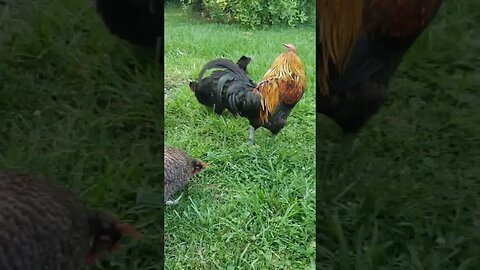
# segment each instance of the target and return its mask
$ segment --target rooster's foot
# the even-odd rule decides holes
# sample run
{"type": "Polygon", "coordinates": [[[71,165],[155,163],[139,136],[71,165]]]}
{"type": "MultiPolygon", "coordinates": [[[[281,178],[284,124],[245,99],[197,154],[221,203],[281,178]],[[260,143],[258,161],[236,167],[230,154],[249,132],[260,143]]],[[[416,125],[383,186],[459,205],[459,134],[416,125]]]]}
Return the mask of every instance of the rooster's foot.
{"type": "Polygon", "coordinates": [[[250,125],[249,130],[249,145],[253,145],[254,143],[254,132],[255,130],[252,125],[251,127],[250,125]]]}

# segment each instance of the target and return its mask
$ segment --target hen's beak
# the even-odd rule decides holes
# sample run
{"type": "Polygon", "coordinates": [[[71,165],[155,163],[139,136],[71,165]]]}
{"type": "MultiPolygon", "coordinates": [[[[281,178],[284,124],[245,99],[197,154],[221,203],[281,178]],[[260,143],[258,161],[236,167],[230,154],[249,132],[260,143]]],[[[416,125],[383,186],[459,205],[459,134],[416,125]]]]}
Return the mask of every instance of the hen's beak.
{"type": "Polygon", "coordinates": [[[199,163],[202,165],[203,169],[205,169],[209,167],[210,166],[206,163],[202,162],[199,163]]]}

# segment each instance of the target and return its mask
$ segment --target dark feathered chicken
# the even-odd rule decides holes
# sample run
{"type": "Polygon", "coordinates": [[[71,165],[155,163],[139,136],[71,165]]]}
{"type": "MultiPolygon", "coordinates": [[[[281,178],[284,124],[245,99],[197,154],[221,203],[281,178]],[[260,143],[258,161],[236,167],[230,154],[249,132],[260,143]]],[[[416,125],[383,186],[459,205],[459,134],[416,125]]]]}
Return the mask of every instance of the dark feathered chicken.
{"type": "Polygon", "coordinates": [[[161,36],[161,31],[163,27],[162,12],[163,2],[159,0],[96,0],[97,9],[103,21],[111,33],[133,44],[144,46],[157,49],[157,56],[162,51],[163,39],[161,36]]]}
{"type": "Polygon", "coordinates": [[[370,0],[317,0],[317,21],[318,27],[317,44],[317,58],[319,62],[317,78],[317,99],[316,104],[317,112],[328,116],[336,121],[346,133],[358,131],[380,107],[384,103],[389,82],[406,52],[435,16],[442,1],[438,0],[394,0],[390,1],[370,0]]]}
{"type": "Polygon", "coordinates": [[[189,84],[190,88],[195,94],[198,101],[205,106],[212,107],[216,113],[221,114],[225,108],[234,115],[239,115],[248,119],[250,124],[250,143],[253,144],[254,130],[262,126],[271,131],[274,136],[280,132],[286,124],[290,112],[303,95],[305,88],[305,73],[303,64],[297,55],[295,47],[290,44],[283,44],[288,50],[275,59],[270,68],[265,74],[261,83],[255,84],[247,75],[246,68],[251,59],[243,56],[236,64],[226,59],[216,59],[206,64],[199,73],[197,81],[189,84]],[[208,76],[203,78],[204,73],[212,69],[217,69],[208,76]]]}
{"type": "MultiPolygon", "coordinates": [[[[212,107],[218,114],[222,113],[224,109],[228,108],[230,98],[234,98],[230,95],[245,95],[245,99],[253,100],[242,106],[244,104],[239,104],[243,110],[235,110],[237,104],[232,104],[232,113],[244,116],[242,113],[255,109],[259,112],[260,101],[258,97],[254,97],[252,92],[256,85],[247,75],[246,70],[248,62],[242,61],[243,57],[235,64],[229,60],[225,59],[217,59],[209,62],[203,67],[199,74],[197,82],[191,81],[189,84],[190,89],[193,91],[198,101],[205,106],[212,107]],[[202,79],[204,73],[211,69],[219,69],[212,72],[212,74],[202,79]]],[[[259,114],[254,112],[255,115],[259,114]]]]}
{"type": "Polygon", "coordinates": [[[109,214],[101,211],[88,209],[79,202],[73,194],[38,177],[11,172],[0,172],[0,270],[78,270],[86,263],[92,263],[102,252],[117,249],[122,235],[134,238],[138,237],[137,232],[127,224],[120,224],[109,214]]]}
{"type": "Polygon", "coordinates": [[[192,159],[189,155],[182,151],[174,148],[165,146],[164,151],[164,200],[167,205],[171,205],[178,204],[181,195],[175,200],[169,200],[170,196],[178,191],[184,187],[188,182],[190,178],[208,167],[209,166],[205,163],[195,159],[192,159]]]}

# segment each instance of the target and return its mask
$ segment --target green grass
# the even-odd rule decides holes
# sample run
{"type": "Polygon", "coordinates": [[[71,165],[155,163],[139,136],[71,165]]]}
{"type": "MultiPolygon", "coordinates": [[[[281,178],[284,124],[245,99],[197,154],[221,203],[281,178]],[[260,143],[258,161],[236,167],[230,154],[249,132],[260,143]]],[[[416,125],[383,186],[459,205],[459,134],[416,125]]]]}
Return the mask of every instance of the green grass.
{"type": "Polygon", "coordinates": [[[478,1],[445,1],[439,15],[406,56],[390,86],[388,102],[370,122],[357,138],[350,142],[340,139],[334,127],[323,117],[319,122],[318,160],[319,166],[317,190],[319,222],[317,230],[319,242],[317,248],[320,269],[430,269],[434,270],[479,269],[480,261],[480,115],[478,109],[480,105],[479,88],[480,44],[479,40],[480,8],[478,1]]]}
{"type": "Polygon", "coordinates": [[[192,180],[185,190],[179,205],[165,209],[165,243],[166,269],[314,269],[315,201],[315,76],[315,27],[296,29],[273,28],[262,31],[248,31],[237,26],[214,24],[190,18],[179,9],[167,8],[165,19],[165,144],[183,149],[194,157],[208,163],[210,167],[192,180]],[[285,50],[281,43],[294,43],[305,66],[307,75],[306,94],[293,110],[286,126],[272,143],[270,131],[257,129],[254,147],[247,145],[248,133],[248,121],[243,118],[235,118],[227,113],[220,117],[197,102],[188,85],[188,80],[195,78],[204,64],[218,57],[224,57],[235,61],[243,55],[253,57],[248,69],[253,80],[260,80],[274,59],[285,50]]]}
{"type": "MultiPolygon", "coordinates": [[[[166,15],[165,58],[165,121],[166,144],[178,147],[210,164],[210,168],[195,178],[186,189],[179,205],[165,209],[166,269],[313,269],[315,196],[314,29],[273,29],[266,31],[247,31],[238,27],[212,24],[188,18],[177,9],[168,9],[166,15]],[[294,42],[306,67],[308,79],[307,93],[291,114],[288,124],[273,143],[267,130],[256,131],[256,146],[246,145],[248,122],[244,119],[216,115],[199,104],[186,85],[207,61],[222,56],[236,61],[242,54],[253,57],[248,72],[257,81],[277,55],[283,51],[282,42],[294,42]]],[[[479,86],[480,45],[479,41],[480,5],[474,1],[446,2],[439,16],[409,52],[391,84],[389,101],[352,142],[342,140],[327,119],[319,120],[318,158],[319,162],[318,194],[320,221],[317,231],[320,243],[317,247],[320,269],[477,269],[480,264],[480,169],[479,86]]],[[[140,242],[130,243],[101,263],[99,269],[160,269],[161,247],[161,208],[137,202],[137,191],[149,190],[149,194],[161,196],[160,174],[162,170],[161,73],[143,53],[110,35],[100,21],[89,1],[51,0],[47,1],[11,1],[7,7],[0,7],[0,169],[15,168],[44,175],[67,186],[90,205],[108,209],[139,229],[145,235],[140,242]]],[[[144,201],[158,198],[138,197],[144,201]]]]}
{"type": "Polygon", "coordinates": [[[155,68],[148,53],[137,54],[131,46],[109,34],[95,12],[92,1],[62,0],[43,1],[8,1],[8,5],[0,7],[0,169],[13,168],[46,176],[65,185],[83,199],[88,205],[108,209],[115,213],[124,221],[131,223],[143,233],[143,239],[137,242],[127,242],[123,249],[102,262],[99,269],[161,269],[159,263],[162,253],[160,246],[161,232],[161,211],[158,207],[146,206],[136,202],[137,190],[150,189],[162,195],[160,175],[162,171],[162,139],[161,104],[163,80],[161,72],[155,68]]]}

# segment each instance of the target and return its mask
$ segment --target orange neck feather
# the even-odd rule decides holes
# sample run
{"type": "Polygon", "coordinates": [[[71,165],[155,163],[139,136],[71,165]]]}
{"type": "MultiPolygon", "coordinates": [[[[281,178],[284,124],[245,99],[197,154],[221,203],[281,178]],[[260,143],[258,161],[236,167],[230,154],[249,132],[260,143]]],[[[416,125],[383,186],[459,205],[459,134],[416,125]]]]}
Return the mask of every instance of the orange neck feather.
{"type": "Polygon", "coordinates": [[[284,90],[293,91],[299,91],[303,92],[305,88],[305,76],[304,65],[296,53],[290,51],[286,51],[276,58],[269,69],[265,74],[263,78],[263,82],[258,88],[261,95],[261,104],[262,106],[260,116],[261,123],[267,122],[270,115],[273,114],[280,99],[280,91],[284,90]],[[288,83],[293,83],[293,87],[284,87],[288,83]]]}
{"type": "Polygon", "coordinates": [[[318,38],[317,42],[320,46],[318,69],[317,82],[323,95],[328,95],[328,79],[329,75],[328,68],[329,62],[337,66],[341,73],[345,70],[354,43],[361,30],[364,0],[317,0],[317,24],[318,38]]]}

